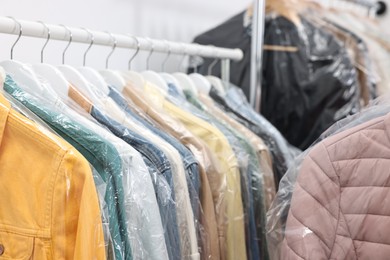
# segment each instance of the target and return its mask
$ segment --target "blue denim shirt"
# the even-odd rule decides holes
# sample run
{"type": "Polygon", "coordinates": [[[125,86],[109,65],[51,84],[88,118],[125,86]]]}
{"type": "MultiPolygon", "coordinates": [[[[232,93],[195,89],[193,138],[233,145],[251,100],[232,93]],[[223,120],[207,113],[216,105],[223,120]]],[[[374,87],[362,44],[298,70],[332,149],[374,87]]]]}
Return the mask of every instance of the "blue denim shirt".
{"type": "Polygon", "coordinates": [[[174,204],[175,198],[172,174],[171,166],[169,161],[165,154],[157,147],[138,134],[120,124],[116,121],[108,117],[94,106],[91,111],[91,115],[100,123],[105,126],[114,134],[129,144],[143,156],[145,162],[150,169],[153,168],[160,174],[164,176],[168,183],[172,191],[172,199],[164,200],[158,198],[159,203],[164,202],[170,205],[159,205],[162,210],[161,215],[163,226],[165,229],[165,238],[169,257],[173,259],[180,259],[181,257],[179,230],[177,222],[176,209],[174,204]]]}
{"type": "Polygon", "coordinates": [[[199,221],[199,208],[200,204],[199,199],[200,184],[199,175],[199,168],[198,163],[192,153],[188,149],[172,136],[162,131],[154,126],[150,123],[145,120],[132,111],[128,104],[127,100],[118,91],[111,87],[109,87],[110,90],[109,95],[118,105],[122,109],[127,113],[127,115],[134,119],[147,128],[155,134],[163,139],[176,149],[179,153],[183,162],[185,168],[186,176],[191,203],[195,218],[199,221]]]}

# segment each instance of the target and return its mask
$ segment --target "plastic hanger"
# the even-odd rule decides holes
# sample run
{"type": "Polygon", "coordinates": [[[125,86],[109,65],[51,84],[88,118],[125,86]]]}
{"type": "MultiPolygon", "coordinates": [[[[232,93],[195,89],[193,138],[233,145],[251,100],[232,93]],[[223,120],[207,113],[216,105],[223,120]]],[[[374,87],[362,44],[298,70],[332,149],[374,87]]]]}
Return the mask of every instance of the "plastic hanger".
{"type": "Polygon", "coordinates": [[[117,41],[115,37],[110,33],[108,33],[113,40],[114,42],[111,52],[109,54],[106,59],[106,68],[105,70],[101,70],[100,73],[108,84],[114,87],[121,92],[122,92],[127,83],[125,81],[118,72],[111,70],[108,69],[108,65],[109,59],[115,50],[116,49],[117,41]]]}
{"type": "Polygon", "coordinates": [[[150,57],[151,57],[154,51],[154,45],[152,41],[150,39],[151,45],[151,49],[147,58],[146,63],[146,71],[142,72],[141,75],[148,81],[159,87],[159,88],[165,92],[169,91],[168,90],[168,86],[167,84],[161,76],[157,73],[153,71],[149,70],[150,61],[150,57]]]}
{"type": "Polygon", "coordinates": [[[84,76],[86,80],[92,84],[91,88],[94,90],[98,89],[99,90],[108,95],[109,93],[109,89],[104,79],[98,72],[98,71],[90,67],[86,67],[86,56],[89,51],[91,48],[94,42],[94,36],[88,29],[84,28],[81,28],[84,30],[89,33],[89,34],[91,38],[91,42],[84,54],[83,67],[78,68],[78,71],[84,76]]]}
{"type": "MultiPolygon", "coordinates": [[[[146,82],[146,81],[143,76],[139,73],[134,71],[125,71],[127,72],[122,72],[121,75],[123,77],[127,84],[133,87],[139,88],[143,88],[146,82]]],[[[119,88],[118,90],[120,90],[119,88]]]]}
{"type": "Polygon", "coordinates": [[[166,40],[165,42],[167,43],[168,51],[166,58],[164,60],[161,65],[161,70],[162,72],[158,74],[164,79],[166,83],[171,84],[172,84],[181,95],[184,96],[184,94],[180,86],[179,86],[180,84],[176,78],[170,74],[166,73],[165,66],[171,54],[171,49],[169,44],[166,40]]]}
{"type": "MultiPolygon", "coordinates": [[[[179,82],[179,85],[178,86],[183,90],[191,91],[193,94],[197,96],[198,95],[198,91],[194,83],[189,77],[188,75],[181,72],[180,72],[181,67],[184,62],[186,55],[184,54],[182,59],[180,63],[178,68],[179,72],[178,72],[172,74],[175,79],[179,82]]],[[[185,54],[185,46],[183,46],[184,52],[185,54]]]]}
{"type": "Polygon", "coordinates": [[[11,105],[13,110],[17,111],[18,112],[38,124],[37,126],[39,126],[41,131],[47,131],[55,135],[57,134],[49,128],[51,127],[46,127],[46,125],[42,120],[23,105],[10,94],[3,89],[5,80],[6,78],[6,73],[4,69],[0,65],[0,92],[7,100],[11,105]]]}
{"type": "Polygon", "coordinates": [[[108,95],[109,91],[108,86],[108,84],[103,77],[98,71],[90,67],[80,67],[76,69],[85,77],[85,79],[90,83],[90,87],[94,90],[92,91],[96,91],[98,90],[108,95]]]}
{"type": "Polygon", "coordinates": [[[207,75],[206,78],[211,84],[220,94],[225,95],[226,93],[224,84],[221,79],[217,77],[212,75],[207,75]]]}
{"type": "MultiPolygon", "coordinates": [[[[78,90],[86,97],[91,100],[93,104],[103,106],[101,99],[105,97],[103,93],[95,88],[95,90],[93,87],[88,81],[79,71],[72,67],[68,65],[59,65],[58,68],[64,76],[68,82],[72,85],[78,90]]],[[[84,54],[84,57],[83,64],[85,64],[86,55],[93,43],[93,41],[92,40],[90,45],[84,54]]],[[[65,54],[65,52],[69,46],[68,45],[64,52],[65,54]]],[[[108,94],[108,89],[107,92],[108,94]]]]}
{"type": "Polygon", "coordinates": [[[48,91],[53,93],[52,100],[55,101],[55,96],[65,97],[68,96],[69,90],[69,84],[65,78],[59,70],[55,67],[51,65],[43,63],[44,51],[50,39],[50,30],[47,25],[41,22],[47,31],[47,39],[44,45],[41,50],[41,64],[36,64],[32,65],[32,68],[35,73],[42,78],[41,83],[42,81],[43,85],[48,87],[49,89],[48,91]]]}
{"type": "Polygon", "coordinates": [[[180,88],[178,80],[173,76],[170,74],[163,72],[164,73],[159,73],[161,77],[165,80],[166,83],[175,85],[180,92],[183,91],[180,88]]]}
{"type": "Polygon", "coordinates": [[[212,75],[212,69],[214,68],[218,61],[217,57],[209,66],[208,69],[208,76],[205,77],[211,84],[220,94],[224,96],[226,94],[224,85],[221,79],[217,77],[212,75]]]}
{"type": "Polygon", "coordinates": [[[189,75],[190,78],[194,83],[199,91],[204,94],[208,95],[210,91],[211,87],[211,83],[202,75],[198,73],[197,72],[197,68],[195,65],[194,70],[195,68],[195,72],[189,75]]]}
{"type": "MultiPolygon", "coordinates": [[[[128,70],[123,72],[121,72],[121,75],[130,86],[138,88],[143,89],[144,86],[146,81],[145,80],[143,76],[139,73],[131,70],[131,64],[135,57],[136,57],[140,50],[140,43],[137,37],[135,36],[129,36],[131,37],[135,40],[137,44],[137,48],[135,53],[133,54],[128,63],[128,70]]],[[[119,89],[117,89],[120,91],[123,91],[119,89]]]]}
{"type": "Polygon", "coordinates": [[[208,95],[210,91],[211,87],[211,83],[202,75],[198,73],[193,73],[189,75],[190,78],[194,83],[199,91],[204,94],[208,95]]]}
{"type": "Polygon", "coordinates": [[[5,70],[7,74],[11,76],[15,82],[17,82],[19,86],[30,93],[43,93],[45,89],[41,85],[36,75],[32,69],[32,68],[27,65],[17,61],[8,60],[0,62],[0,66],[5,70]]]}
{"type": "Polygon", "coordinates": [[[198,96],[198,90],[195,84],[192,80],[187,74],[181,72],[177,72],[172,74],[176,79],[179,83],[179,86],[184,90],[190,91],[191,92],[196,96],[198,96]]]}
{"type": "Polygon", "coordinates": [[[145,79],[145,80],[150,82],[157,86],[166,93],[168,91],[168,87],[166,81],[157,73],[153,71],[144,71],[140,73],[145,79]]]}
{"type": "Polygon", "coordinates": [[[43,88],[39,82],[36,76],[29,66],[17,61],[13,61],[13,52],[14,48],[20,39],[22,35],[23,29],[21,23],[12,17],[8,17],[11,19],[19,26],[19,34],[16,40],[12,46],[10,52],[10,60],[1,61],[0,64],[3,68],[5,72],[11,76],[19,85],[21,87],[25,90],[31,93],[37,92],[41,93],[43,92],[43,88]]]}

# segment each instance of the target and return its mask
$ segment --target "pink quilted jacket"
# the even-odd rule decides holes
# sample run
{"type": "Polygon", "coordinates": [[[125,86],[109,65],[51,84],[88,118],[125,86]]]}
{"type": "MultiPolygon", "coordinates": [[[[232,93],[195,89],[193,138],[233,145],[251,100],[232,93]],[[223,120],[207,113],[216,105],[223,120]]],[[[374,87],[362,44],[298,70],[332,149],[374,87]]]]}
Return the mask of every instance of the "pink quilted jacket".
{"type": "Polygon", "coordinates": [[[303,163],[295,186],[290,209],[286,225],[286,231],[281,250],[281,259],[308,259],[312,260],[331,259],[345,260],[354,259],[383,260],[390,259],[390,114],[388,114],[326,139],[314,147],[303,163]]]}

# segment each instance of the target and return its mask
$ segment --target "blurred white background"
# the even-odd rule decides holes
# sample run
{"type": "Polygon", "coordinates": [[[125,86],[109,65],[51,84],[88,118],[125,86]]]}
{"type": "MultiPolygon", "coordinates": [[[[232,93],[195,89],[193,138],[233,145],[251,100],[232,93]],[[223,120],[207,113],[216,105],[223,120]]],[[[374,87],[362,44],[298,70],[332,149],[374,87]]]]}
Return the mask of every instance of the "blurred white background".
{"type": "MultiPolygon", "coordinates": [[[[41,21],[51,24],[64,24],[71,27],[85,27],[93,30],[108,31],[114,33],[122,33],[153,38],[187,42],[191,42],[196,35],[217,25],[237,13],[245,9],[251,1],[247,0],[147,0],[69,0],[65,1],[53,0],[1,0],[0,16],[12,16],[18,19],[34,21],[41,21]]],[[[40,52],[45,40],[26,37],[22,37],[14,50],[14,59],[20,60],[27,63],[40,63],[40,52]]],[[[110,51],[110,47],[93,46],[87,57],[87,66],[104,69],[106,56],[110,51]]],[[[67,42],[50,41],[45,50],[45,62],[56,65],[61,63],[62,51],[67,42]]],[[[66,63],[75,66],[82,66],[83,54],[88,45],[84,44],[73,43],[67,51],[66,63]]],[[[126,69],[128,61],[134,51],[117,48],[110,60],[110,67],[114,69],[126,69]]],[[[10,48],[17,35],[10,35],[0,34],[0,60],[9,59],[10,55],[10,48]]],[[[146,60],[147,53],[140,53],[133,63],[133,70],[145,70],[146,60]]],[[[172,55],[167,64],[167,71],[176,71],[182,57],[172,55]]],[[[166,56],[156,53],[151,58],[151,69],[160,70],[161,62],[166,56]]]]}

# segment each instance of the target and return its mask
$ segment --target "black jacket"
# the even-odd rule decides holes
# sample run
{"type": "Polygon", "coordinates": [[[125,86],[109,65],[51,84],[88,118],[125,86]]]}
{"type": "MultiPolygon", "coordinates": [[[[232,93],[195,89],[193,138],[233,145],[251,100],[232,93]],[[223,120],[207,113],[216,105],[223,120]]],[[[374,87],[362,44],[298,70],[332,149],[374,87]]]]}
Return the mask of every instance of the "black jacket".
{"type": "MultiPolygon", "coordinates": [[[[359,100],[360,90],[357,79],[357,73],[343,45],[331,34],[319,28],[302,18],[302,26],[299,30],[293,23],[282,17],[266,18],[264,44],[271,45],[295,47],[299,50],[295,52],[277,51],[263,51],[261,112],[285,137],[291,144],[302,149],[309,147],[327,128],[340,119],[359,110],[360,106],[359,100]]],[[[245,53],[243,61],[231,64],[231,82],[241,87],[248,98],[249,94],[250,66],[250,49],[251,44],[250,27],[244,27],[244,13],[240,13],[221,25],[195,38],[195,42],[231,48],[241,48],[245,53]]],[[[200,73],[207,74],[208,65],[211,60],[205,59],[203,64],[199,68],[200,73]]],[[[215,68],[213,74],[220,76],[220,68],[215,68]]]]}

